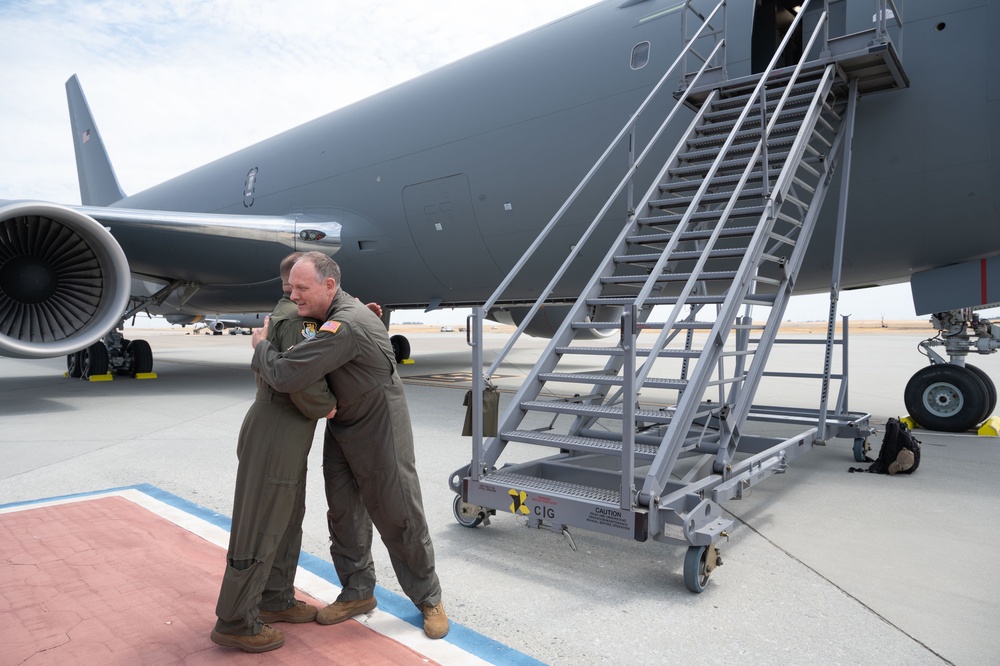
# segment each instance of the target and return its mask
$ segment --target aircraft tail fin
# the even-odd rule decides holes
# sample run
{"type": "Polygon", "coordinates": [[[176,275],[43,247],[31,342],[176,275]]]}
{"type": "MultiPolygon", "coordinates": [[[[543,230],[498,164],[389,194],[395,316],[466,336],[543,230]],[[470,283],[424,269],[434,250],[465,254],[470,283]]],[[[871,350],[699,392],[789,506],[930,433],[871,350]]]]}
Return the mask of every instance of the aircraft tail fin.
{"type": "Polygon", "coordinates": [[[82,90],[78,77],[74,74],[66,83],[67,96],[81,196],[81,205],[106,206],[123,199],[124,195],[112,166],[104,144],[82,90]]]}

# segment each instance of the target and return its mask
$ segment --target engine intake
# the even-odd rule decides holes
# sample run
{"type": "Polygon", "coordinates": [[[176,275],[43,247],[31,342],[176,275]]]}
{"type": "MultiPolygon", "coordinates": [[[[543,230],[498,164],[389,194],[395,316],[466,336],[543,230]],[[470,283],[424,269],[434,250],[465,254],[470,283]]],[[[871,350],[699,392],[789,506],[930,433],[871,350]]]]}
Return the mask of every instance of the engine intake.
{"type": "Polygon", "coordinates": [[[46,358],[68,354],[88,347],[117,326],[128,304],[130,293],[130,269],[124,252],[109,231],[91,217],[66,206],[39,202],[15,202],[0,207],[0,354],[22,358],[46,358]]]}

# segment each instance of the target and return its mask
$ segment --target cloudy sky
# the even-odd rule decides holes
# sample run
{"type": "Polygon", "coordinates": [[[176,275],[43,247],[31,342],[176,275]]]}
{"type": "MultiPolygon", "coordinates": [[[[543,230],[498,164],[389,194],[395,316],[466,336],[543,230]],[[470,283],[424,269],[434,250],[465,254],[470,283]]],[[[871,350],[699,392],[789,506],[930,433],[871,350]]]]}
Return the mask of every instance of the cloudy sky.
{"type": "MultiPolygon", "coordinates": [[[[0,199],[38,199],[72,204],[80,201],[63,83],[74,73],[78,75],[125,193],[134,193],[289,128],[592,4],[593,0],[342,0],[327,2],[241,0],[0,0],[0,125],[4,138],[0,158],[0,199]]],[[[914,319],[907,285],[843,294],[841,311],[862,319],[914,319]]],[[[825,296],[795,297],[786,316],[799,321],[826,318],[825,296]]],[[[441,322],[448,312],[428,319],[441,322]]]]}

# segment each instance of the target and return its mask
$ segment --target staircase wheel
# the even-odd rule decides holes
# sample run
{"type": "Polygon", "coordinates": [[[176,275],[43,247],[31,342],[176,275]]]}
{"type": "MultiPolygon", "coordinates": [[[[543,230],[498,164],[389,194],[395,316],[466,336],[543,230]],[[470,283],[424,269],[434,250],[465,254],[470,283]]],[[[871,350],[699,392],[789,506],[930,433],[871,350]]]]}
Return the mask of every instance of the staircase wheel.
{"type": "Polygon", "coordinates": [[[482,522],[482,517],[478,515],[475,516],[463,514],[462,508],[464,503],[461,495],[456,495],[453,502],[453,509],[455,517],[458,523],[464,527],[473,528],[478,527],[482,522]]]}
{"type": "Polygon", "coordinates": [[[695,593],[702,593],[709,580],[711,571],[707,565],[708,550],[708,546],[690,546],[687,551],[685,556],[683,569],[685,585],[691,591],[695,593]]]}
{"type": "Polygon", "coordinates": [[[855,438],[853,450],[854,460],[857,462],[865,462],[866,454],[871,449],[866,438],[855,438]]]}

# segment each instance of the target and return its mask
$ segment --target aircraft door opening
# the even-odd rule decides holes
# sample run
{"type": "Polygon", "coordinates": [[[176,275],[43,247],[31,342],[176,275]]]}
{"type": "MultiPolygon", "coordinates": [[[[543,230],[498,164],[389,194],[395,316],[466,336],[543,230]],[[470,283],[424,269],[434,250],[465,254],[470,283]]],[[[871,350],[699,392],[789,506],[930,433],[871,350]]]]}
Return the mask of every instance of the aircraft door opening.
{"type": "MultiPolygon", "coordinates": [[[[751,61],[752,73],[759,73],[764,71],[794,20],[802,0],[755,0],[753,19],[751,50],[751,61]]],[[[803,46],[801,21],[776,67],[780,68],[796,64],[801,56],[803,46]]]]}
{"type": "Polygon", "coordinates": [[[477,223],[467,176],[463,173],[408,186],[403,189],[403,200],[406,217],[416,248],[430,271],[448,289],[495,287],[504,277],[489,252],[477,223]]]}

